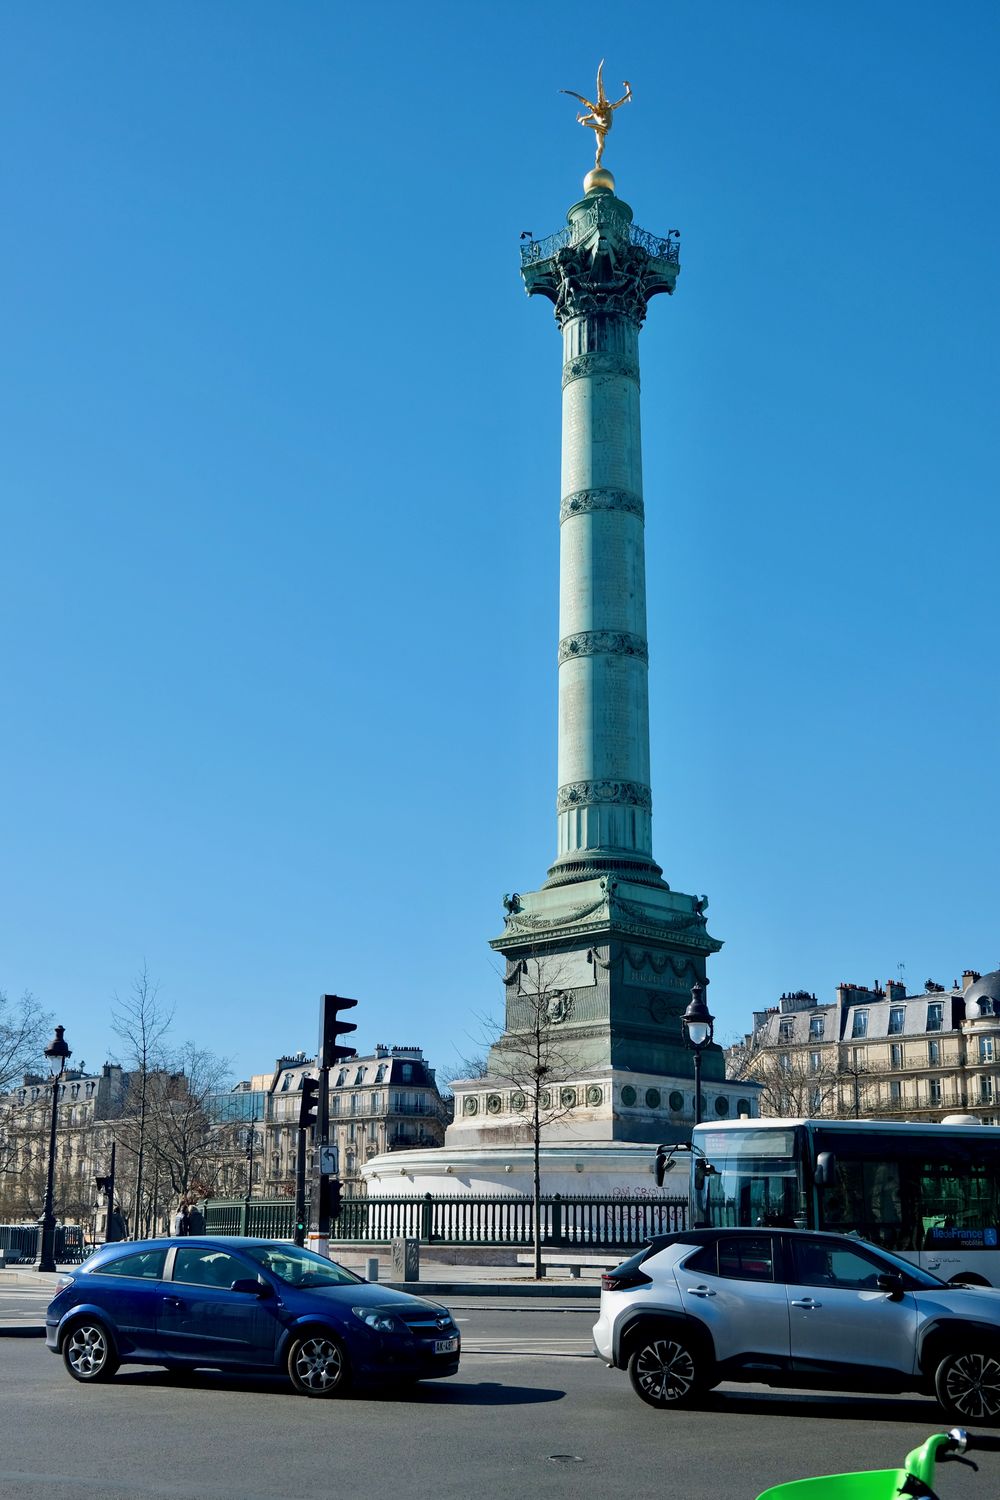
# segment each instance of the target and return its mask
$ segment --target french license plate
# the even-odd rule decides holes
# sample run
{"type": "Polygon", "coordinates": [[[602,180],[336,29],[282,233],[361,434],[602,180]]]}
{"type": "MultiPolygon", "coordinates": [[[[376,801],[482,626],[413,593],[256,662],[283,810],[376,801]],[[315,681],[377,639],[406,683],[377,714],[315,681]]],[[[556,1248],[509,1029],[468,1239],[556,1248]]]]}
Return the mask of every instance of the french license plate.
{"type": "Polygon", "coordinates": [[[459,1341],[457,1335],[449,1338],[436,1340],[434,1344],[434,1354],[445,1354],[454,1352],[458,1349],[459,1341]]]}

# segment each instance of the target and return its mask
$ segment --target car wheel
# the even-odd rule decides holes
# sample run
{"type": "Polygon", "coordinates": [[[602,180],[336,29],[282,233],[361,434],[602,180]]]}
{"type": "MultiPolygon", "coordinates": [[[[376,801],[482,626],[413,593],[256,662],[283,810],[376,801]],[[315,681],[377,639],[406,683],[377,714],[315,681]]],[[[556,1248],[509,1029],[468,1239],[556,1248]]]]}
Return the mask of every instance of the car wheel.
{"type": "Polygon", "coordinates": [[[939,1404],[948,1415],[965,1423],[971,1421],[996,1423],[1000,1418],[1000,1360],[992,1353],[982,1349],[970,1348],[946,1355],[938,1365],[934,1379],[935,1391],[939,1404]]]}
{"type": "Polygon", "coordinates": [[[96,1383],[110,1380],[117,1371],[120,1362],[110,1334],[97,1319],[79,1319],[70,1326],[64,1335],[61,1352],[66,1369],[73,1378],[84,1383],[96,1383]]]}
{"type": "Polygon", "coordinates": [[[298,1393],[312,1397],[334,1397],[344,1394],[350,1383],[349,1366],[343,1345],[331,1334],[324,1331],[314,1331],[295,1338],[290,1346],[287,1359],[287,1371],[292,1384],[298,1393]]]}
{"type": "Polygon", "coordinates": [[[672,1332],[666,1332],[659,1336],[654,1335],[642,1340],[634,1350],[628,1362],[628,1373],[633,1389],[642,1400],[657,1408],[681,1407],[694,1399],[711,1383],[710,1370],[702,1367],[703,1361],[683,1337],[672,1332]]]}

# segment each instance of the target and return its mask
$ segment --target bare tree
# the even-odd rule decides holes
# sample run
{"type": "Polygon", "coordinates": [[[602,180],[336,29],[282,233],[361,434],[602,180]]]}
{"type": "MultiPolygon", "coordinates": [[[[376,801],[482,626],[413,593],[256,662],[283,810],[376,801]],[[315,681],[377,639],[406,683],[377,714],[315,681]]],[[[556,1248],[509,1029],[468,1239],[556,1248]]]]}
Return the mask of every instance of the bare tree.
{"type": "Polygon", "coordinates": [[[516,991],[508,999],[507,1028],[501,1031],[495,1024],[487,1071],[511,1083],[513,1097],[520,1095],[526,1129],[533,1148],[534,1277],[540,1280],[543,1274],[542,1256],[540,1149],[543,1130],[568,1114],[577,1106],[577,1090],[566,1086],[585,1070],[581,1053],[571,1030],[565,1024],[572,1010],[572,997],[563,987],[559,954],[536,953],[512,962],[516,964],[516,991]]]}
{"type": "Polygon", "coordinates": [[[24,1073],[39,1070],[43,1064],[43,1048],[47,1039],[46,1032],[52,1023],[51,1016],[42,1010],[40,1004],[30,992],[25,992],[16,1004],[10,1001],[5,992],[0,991],[0,1093],[24,1073]]]}
{"type": "Polygon", "coordinates": [[[129,994],[123,1001],[115,994],[111,1027],[124,1046],[123,1066],[129,1074],[118,1139],[134,1159],[131,1226],[134,1235],[142,1213],[147,1130],[152,1078],[165,1070],[165,1040],[173,1018],[173,1010],[163,1006],[158,999],[158,986],[152,982],[145,963],[133,981],[129,994]]]}
{"type": "Polygon", "coordinates": [[[878,1079],[890,1070],[884,1063],[872,1061],[861,1047],[842,1043],[824,1044],[810,1048],[791,1044],[785,1047],[766,1042],[763,1029],[740,1037],[725,1048],[726,1076],[733,1081],[748,1080],[760,1084],[759,1106],[762,1117],[859,1117],[868,1114],[874,1087],[877,1105],[878,1079]]]}
{"type": "Polygon", "coordinates": [[[205,1196],[213,1192],[233,1154],[235,1142],[246,1135],[246,1124],[233,1128],[216,1126],[210,1110],[211,1096],[223,1089],[232,1073],[229,1061],[188,1041],[150,1081],[147,1103],[147,1148],[164,1182],[174,1197],[205,1196]]]}
{"type": "MultiPolygon", "coordinates": [[[[452,1066],[437,1070],[437,1078],[440,1084],[440,1091],[443,1098],[452,1094],[452,1085],[456,1079],[472,1079],[486,1077],[488,1073],[488,1059],[487,1052],[485,1049],[461,1058],[457,1066],[452,1066]]],[[[496,1036],[500,1032],[493,1022],[483,1021],[484,1026],[491,1028],[492,1036],[496,1036]]]]}
{"type": "MultiPolygon", "coordinates": [[[[6,1092],[12,1084],[31,1073],[41,1075],[44,1070],[43,1050],[52,1019],[30,992],[25,992],[17,1003],[11,1002],[5,992],[0,991],[0,1094],[6,1092]]],[[[6,1174],[14,1168],[15,1146],[13,1133],[17,1116],[7,1101],[7,1106],[0,1106],[0,1173],[6,1174]]]]}

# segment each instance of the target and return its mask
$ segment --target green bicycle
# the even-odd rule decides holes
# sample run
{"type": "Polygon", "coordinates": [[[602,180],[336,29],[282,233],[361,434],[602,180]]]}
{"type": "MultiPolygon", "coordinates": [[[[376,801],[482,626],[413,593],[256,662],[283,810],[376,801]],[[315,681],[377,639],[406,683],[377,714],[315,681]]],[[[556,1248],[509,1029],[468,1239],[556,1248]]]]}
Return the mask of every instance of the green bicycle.
{"type": "Polygon", "coordinates": [[[902,1468],[847,1473],[797,1480],[769,1487],[756,1500],[901,1500],[940,1500],[933,1488],[936,1464],[950,1459],[977,1468],[965,1454],[971,1450],[1000,1452],[1000,1437],[974,1436],[959,1427],[948,1432],[933,1434],[920,1446],[907,1454],[902,1468]]]}

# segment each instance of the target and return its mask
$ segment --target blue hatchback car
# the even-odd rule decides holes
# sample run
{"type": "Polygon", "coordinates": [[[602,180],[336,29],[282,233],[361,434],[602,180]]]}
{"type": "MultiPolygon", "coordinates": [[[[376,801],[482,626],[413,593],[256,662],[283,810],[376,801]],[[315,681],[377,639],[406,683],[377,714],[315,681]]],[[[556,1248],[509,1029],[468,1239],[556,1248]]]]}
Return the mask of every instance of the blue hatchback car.
{"type": "Polygon", "coordinates": [[[298,1392],[311,1397],[334,1397],[346,1391],[353,1381],[380,1378],[397,1382],[449,1376],[458,1371],[460,1335],[448,1309],[427,1300],[370,1283],[324,1257],[286,1243],[253,1239],[205,1236],[107,1245],[66,1276],[46,1313],[46,1343],[51,1352],[60,1353],[71,1376],[85,1383],[107,1381],[124,1361],[178,1369],[211,1368],[285,1372],[298,1392]]]}

